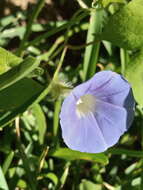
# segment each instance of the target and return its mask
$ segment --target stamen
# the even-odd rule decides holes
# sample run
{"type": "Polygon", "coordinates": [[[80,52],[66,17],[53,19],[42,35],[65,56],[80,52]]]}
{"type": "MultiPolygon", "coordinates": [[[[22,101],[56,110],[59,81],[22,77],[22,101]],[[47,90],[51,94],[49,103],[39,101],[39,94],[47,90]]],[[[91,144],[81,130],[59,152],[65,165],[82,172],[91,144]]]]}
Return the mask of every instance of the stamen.
{"type": "Polygon", "coordinates": [[[80,100],[79,98],[76,104],[76,110],[79,117],[82,117],[91,112],[95,112],[96,102],[95,96],[94,96],[90,94],[86,94],[86,95],[80,97],[80,100]]]}

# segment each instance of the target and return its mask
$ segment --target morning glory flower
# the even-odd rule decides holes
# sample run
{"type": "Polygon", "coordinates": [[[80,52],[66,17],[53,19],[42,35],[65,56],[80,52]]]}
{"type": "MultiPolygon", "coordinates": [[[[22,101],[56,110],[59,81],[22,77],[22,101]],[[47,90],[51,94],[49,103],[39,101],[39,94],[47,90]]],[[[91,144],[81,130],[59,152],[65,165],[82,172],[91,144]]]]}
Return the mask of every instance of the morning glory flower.
{"type": "Polygon", "coordinates": [[[84,83],[79,85],[73,89],[69,95],[64,101],[62,105],[60,116],[60,122],[62,130],[62,136],[65,143],[69,148],[83,152],[93,153],[97,153],[102,152],[117,143],[120,137],[130,126],[133,120],[134,114],[134,100],[130,84],[120,75],[114,72],[110,71],[101,71],[94,75],[91,79],[84,83]]]}

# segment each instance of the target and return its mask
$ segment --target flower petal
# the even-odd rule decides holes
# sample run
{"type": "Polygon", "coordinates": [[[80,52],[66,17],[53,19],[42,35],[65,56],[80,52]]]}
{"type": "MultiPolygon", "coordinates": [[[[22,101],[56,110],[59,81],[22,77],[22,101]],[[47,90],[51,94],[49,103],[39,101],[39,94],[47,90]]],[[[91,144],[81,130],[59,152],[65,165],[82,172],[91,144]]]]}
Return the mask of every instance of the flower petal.
{"type": "Polygon", "coordinates": [[[62,134],[64,141],[70,149],[77,150],[83,152],[85,152],[96,153],[105,151],[107,148],[103,135],[101,131],[93,114],[91,113],[87,114],[86,117],[79,118],[77,114],[73,105],[74,105],[74,99],[72,93],[65,101],[62,106],[62,108],[60,116],[60,121],[62,128],[62,134]]]}
{"type": "Polygon", "coordinates": [[[91,80],[90,82],[92,83],[90,87],[90,93],[94,94],[94,95],[100,99],[101,99],[107,102],[111,102],[111,103],[116,105],[123,106],[124,105],[124,101],[125,99],[128,95],[131,87],[130,86],[128,82],[120,75],[114,72],[108,71],[104,71],[97,73],[91,80]],[[101,82],[102,79],[102,84],[101,82]]]}
{"type": "Polygon", "coordinates": [[[131,87],[127,81],[120,75],[114,72],[110,71],[103,71],[96,73],[91,79],[84,83],[79,85],[75,88],[74,88],[73,92],[77,98],[81,98],[79,97],[82,96],[86,94],[92,94],[101,99],[107,102],[111,102],[113,104],[121,106],[124,106],[124,103],[126,98],[130,92],[131,87]]]}
{"type": "Polygon", "coordinates": [[[60,117],[60,121],[62,129],[62,135],[64,140],[68,147],[74,150],[78,150],[82,152],[96,153],[105,151],[108,148],[112,146],[117,143],[121,135],[127,130],[131,123],[133,119],[134,113],[134,99],[132,93],[131,88],[128,82],[120,75],[111,71],[103,71],[98,73],[92,78],[86,82],[80,85],[73,89],[70,95],[64,100],[61,111],[60,117]],[[89,97],[95,98],[95,104],[92,105],[89,97]],[[79,109],[79,104],[83,104],[80,107],[81,110],[77,110],[79,109]],[[78,114],[78,111],[79,111],[83,114],[78,114]],[[90,94],[92,96],[86,96],[90,94]],[[93,107],[94,109],[89,109],[93,107]],[[87,104],[91,104],[90,106],[87,104]]]}
{"type": "Polygon", "coordinates": [[[133,95],[130,84],[120,75],[116,73],[109,71],[103,71],[98,73],[89,81],[93,84],[89,86],[91,87],[90,88],[89,93],[93,94],[99,99],[109,103],[123,107],[126,109],[128,115],[127,116],[127,129],[129,128],[133,120],[134,116],[134,111],[135,103],[133,95]],[[102,79],[102,84],[101,82],[102,79]],[[96,86],[95,84],[96,82],[96,86]],[[98,88],[97,86],[98,84],[98,88]]]}
{"type": "Polygon", "coordinates": [[[134,117],[135,107],[135,103],[132,91],[132,89],[130,89],[130,90],[127,97],[126,98],[124,102],[124,108],[126,109],[127,113],[127,130],[131,125],[132,124],[134,117]]]}
{"type": "Polygon", "coordinates": [[[127,113],[125,109],[106,102],[100,101],[102,100],[97,100],[95,116],[96,119],[101,131],[102,131],[105,141],[108,147],[112,146],[117,143],[121,135],[126,131],[127,113]]]}
{"type": "Polygon", "coordinates": [[[97,90],[104,86],[106,86],[106,82],[107,83],[111,80],[113,73],[114,72],[108,71],[102,71],[100,72],[99,72],[93,77],[89,80],[79,85],[73,89],[73,93],[77,96],[76,97],[80,98],[80,96],[84,96],[82,95],[89,93],[90,91],[93,92],[91,91],[95,92],[96,88],[97,90]]]}

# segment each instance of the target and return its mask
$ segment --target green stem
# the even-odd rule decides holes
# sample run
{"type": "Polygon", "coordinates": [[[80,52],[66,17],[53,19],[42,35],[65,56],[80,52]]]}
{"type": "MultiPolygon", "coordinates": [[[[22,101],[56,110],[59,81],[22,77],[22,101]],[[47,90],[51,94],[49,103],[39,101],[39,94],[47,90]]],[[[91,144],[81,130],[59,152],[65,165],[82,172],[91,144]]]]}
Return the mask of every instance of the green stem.
{"type": "MultiPolygon", "coordinates": [[[[59,44],[62,44],[65,40],[65,36],[63,35],[58,38],[56,40],[53,45],[48,51],[48,52],[45,53],[39,56],[38,57],[39,60],[42,61],[48,61],[50,57],[52,59],[63,50],[65,46],[64,44],[62,45],[59,44]],[[56,48],[60,45],[60,47],[58,49],[56,48]]],[[[76,26],[67,32],[69,33],[67,34],[68,38],[75,34],[75,33],[79,33],[80,31],[87,30],[89,25],[88,23],[83,23],[85,24],[81,24],[78,26],[76,26]]]]}
{"type": "Polygon", "coordinates": [[[77,17],[82,18],[82,14],[79,13],[82,13],[83,9],[79,9],[72,17],[70,21],[66,31],[64,35],[64,44],[66,45],[68,41],[69,37],[68,34],[70,30],[73,25],[74,23],[75,25],[75,22],[77,18],[77,17]]]}
{"type": "Polygon", "coordinates": [[[53,128],[53,136],[56,137],[58,132],[59,118],[59,114],[62,100],[61,102],[61,99],[59,99],[55,102],[54,115],[53,128]]]}
{"type": "Polygon", "coordinates": [[[61,58],[58,65],[53,77],[53,80],[56,80],[58,74],[60,70],[63,63],[64,59],[65,56],[67,51],[67,47],[65,47],[62,53],[61,58]]]}
{"type": "Polygon", "coordinates": [[[46,33],[41,35],[32,41],[26,44],[25,47],[25,48],[32,45],[38,44],[40,43],[42,39],[46,39],[55,34],[63,30],[67,29],[70,24],[71,26],[71,23],[74,24],[77,22],[78,22],[87,16],[88,16],[89,12],[90,11],[85,11],[76,18],[74,19],[76,20],[72,20],[67,23],[62,25],[62,26],[55,28],[50,31],[46,32],[46,33]]]}
{"type": "Polygon", "coordinates": [[[68,49],[75,50],[80,50],[88,46],[94,44],[96,44],[100,41],[93,41],[89,42],[89,43],[76,46],[71,45],[67,44],[68,49]]]}
{"type": "Polygon", "coordinates": [[[87,8],[86,9],[89,7],[85,4],[85,2],[81,0],[77,0],[78,4],[83,8],[87,8]]]}
{"type": "Polygon", "coordinates": [[[43,54],[39,56],[38,55],[38,60],[41,61],[49,61],[49,57],[52,55],[59,45],[61,43],[62,43],[61,37],[59,37],[54,43],[50,49],[46,52],[43,54]]]}
{"type": "Polygon", "coordinates": [[[54,110],[53,126],[53,130],[54,142],[55,147],[59,146],[58,145],[58,135],[59,121],[59,115],[61,107],[61,106],[62,101],[60,97],[55,103],[54,110]]]}
{"type": "Polygon", "coordinates": [[[103,9],[101,8],[95,8],[97,9],[93,9],[93,11],[91,13],[90,22],[88,31],[87,35],[87,39],[86,43],[88,44],[89,42],[98,41],[98,42],[87,47],[86,48],[84,56],[83,73],[83,81],[87,80],[88,79],[93,76],[96,70],[96,66],[98,59],[100,46],[100,42],[98,40],[97,35],[101,33],[102,26],[103,14],[103,9]]]}
{"type": "Polygon", "coordinates": [[[25,33],[23,39],[20,44],[20,46],[17,52],[17,55],[20,56],[21,56],[25,47],[25,44],[28,39],[31,32],[31,29],[34,21],[35,21],[43,7],[45,2],[45,0],[39,0],[33,12],[32,13],[32,14],[27,25],[25,33]]]}
{"type": "Polygon", "coordinates": [[[126,50],[122,48],[120,49],[120,53],[121,67],[121,71],[122,75],[126,75],[125,74],[126,65],[128,61],[128,54],[127,50],[126,50]]]}
{"type": "Polygon", "coordinates": [[[49,94],[50,90],[51,91],[53,81],[56,80],[58,74],[60,70],[63,63],[64,58],[66,54],[67,48],[64,48],[64,49],[61,56],[59,63],[55,72],[53,78],[47,88],[44,89],[41,93],[37,99],[34,103],[38,103],[44,98],[45,98],[46,95],[49,94]]]}
{"type": "Polygon", "coordinates": [[[39,103],[42,99],[46,97],[46,95],[48,95],[51,90],[52,84],[52,80],[49,85],[42,91],[34,103],[39,103]]]}

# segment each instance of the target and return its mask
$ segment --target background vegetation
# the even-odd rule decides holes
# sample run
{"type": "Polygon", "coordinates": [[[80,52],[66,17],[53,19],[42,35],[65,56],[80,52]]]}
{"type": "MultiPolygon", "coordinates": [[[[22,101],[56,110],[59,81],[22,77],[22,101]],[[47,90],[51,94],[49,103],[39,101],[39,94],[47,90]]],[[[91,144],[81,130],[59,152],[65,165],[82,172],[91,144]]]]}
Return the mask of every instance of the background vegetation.
{"type": "Polygon", "coordinates": [[[122,9],[129,2],[125,0],[100,0],[96,1],[88,0],[26,0],[1,0],[0,3],[0,109],[0,190],[21,190],[25,189],[36,190],[57,190],[61,189],[76,190],[143,190],[143,113],[142,109],[143,103],[143,84],[142,75],[143,69],[142,42],[140,37],[138,44],[128,33],[129,28],[137,29],[137,36],[142,36],[142,31],[139,27],[143,27],[143,22],[142,7],[139,9],[133,8],[135,15],[125,15],[126,20],[122,19],[122,13],[118,20],[123,22],[117,23],[112,22],[107,26],[110,16],[122,9]],[[132,84],[136,101],[137,101],[134,121],[128,132],[122,136],[118,144],[104,153],[96,154],[90,154],[73,151],[67,148],[63,142],[59,122],[59,115],[61,104],[63,99],[62,93],[88,79],[100,70],[111,70],[123,74],[132,84]],[[127,30],[125,37],[125,41],[118,35],[122,33],[122,26],[124,34],[124,25],[127,30]],[[114,37],[115,34],[115,40],[104,41],[103,39],[114,37]],[[136,43],[127,45],[126,45],[126,39],[136,43]],[[107,34],[101,35],[104,28],[107,28],[107,34]],[[121,32],[116,35],[112,29],[121,32]],[[135,16],[140,13],[139,17],[135,16]]]}

